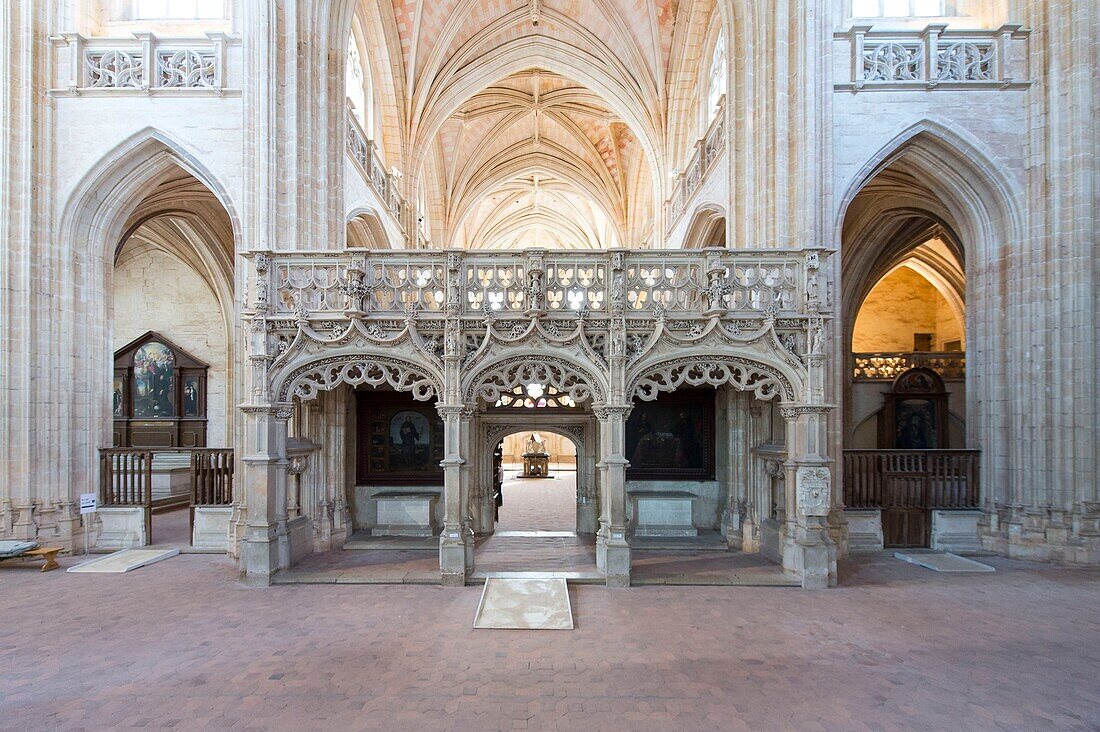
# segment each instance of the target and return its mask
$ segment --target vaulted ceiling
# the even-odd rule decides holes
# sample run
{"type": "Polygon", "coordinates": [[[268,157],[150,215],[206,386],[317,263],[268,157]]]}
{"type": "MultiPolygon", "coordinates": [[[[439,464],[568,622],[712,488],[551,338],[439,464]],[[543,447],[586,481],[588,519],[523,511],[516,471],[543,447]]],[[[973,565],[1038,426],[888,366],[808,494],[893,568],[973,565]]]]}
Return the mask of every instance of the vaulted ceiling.
{"type": "Polygon", "coordinates": [[[714,14],[714,0],[395,0],[380,13],[373,0],[360,0],[358,14],[363,25],[376,21],[375,33],[366,33],[374,72],[392,76],[379,85],[393,110],[386,150],[402,150],[398,164],[416,185],[427,210],[426,222],[433,245],[471,248],[644,246],[652,241],[668,172],[679,163],[666,160],[672,77],[694,77],[698,62],[688,57],[702,45],[673,38],[678,26],[703,33],[714,14]]]}

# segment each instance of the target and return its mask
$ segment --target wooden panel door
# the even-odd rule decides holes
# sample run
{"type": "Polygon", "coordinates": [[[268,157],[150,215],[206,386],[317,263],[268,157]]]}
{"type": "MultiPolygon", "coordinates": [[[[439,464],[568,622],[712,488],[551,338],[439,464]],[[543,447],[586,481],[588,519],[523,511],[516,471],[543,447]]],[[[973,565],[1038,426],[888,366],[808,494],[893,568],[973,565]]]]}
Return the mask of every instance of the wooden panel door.
{"type": "Polygon", "coordinates": [[[927,481],[923,475],[896,473],[892,475],[887,474],[882,515],[884,546],[898,548],[921,548],[928,547],[930,542],[930,514],[926,507],[927,495],[927,481]]]}

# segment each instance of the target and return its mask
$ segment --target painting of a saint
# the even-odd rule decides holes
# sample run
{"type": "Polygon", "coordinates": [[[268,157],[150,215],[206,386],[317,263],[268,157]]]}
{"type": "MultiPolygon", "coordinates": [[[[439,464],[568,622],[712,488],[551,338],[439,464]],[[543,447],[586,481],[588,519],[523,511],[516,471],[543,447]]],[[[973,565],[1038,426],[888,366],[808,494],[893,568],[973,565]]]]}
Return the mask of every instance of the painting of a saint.
{"type": "Polygon", "coordinates": [[[627,422],[626,437],[627,458],[630,462],[627,477],[661,479],[712,477],[713,471],[713,392],[705,390],[684,390],[659,397],[655,402],[637,402],[627,422]]]}
{"type": "Polygon", "coordinates": [[[184,379],[183,394],[183,417],[199,417],[199,381],[197,377],[188,377],[184,379]]]}
{"type": "Polygon", "coordinates": [[[112,407],[114,416],[120,418],[125,416],[124,409],[123,385],[124,381],[122,377],[114,377],[113,381],[112,398],[112,407]]]}
{"type": "Polygon", "coordinates": [[[154,341],[142,346],[134,355],[134,376],[133,417],[140,419],[171,418],[176,416],[173,401],[173,395],[175,380],[175,357],[171,350],[163,344],[154,341]]]}
{"type": "Polygon", "coordinates": [[[426,417],[418,411],[401,411],[394,415],[390,423],[390,470],[425,470],[430,468],[430,426],[426,417]]]}
{"type": "Polygon", "coordinates": [[[923,399],[907,399],[898,403],[896,407],[896,426],[895,445],[896,449],[913,450],[936,449],[939,445],[935,406],[932,401],[923,399]]]}

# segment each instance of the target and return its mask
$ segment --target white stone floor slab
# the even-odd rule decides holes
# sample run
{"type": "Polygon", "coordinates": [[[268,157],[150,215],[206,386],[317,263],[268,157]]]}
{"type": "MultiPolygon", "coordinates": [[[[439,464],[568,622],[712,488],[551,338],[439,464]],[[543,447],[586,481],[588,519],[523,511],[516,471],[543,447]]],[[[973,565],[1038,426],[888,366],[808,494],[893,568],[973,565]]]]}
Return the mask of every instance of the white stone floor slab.
{"type": "Polygon", "coordinates": [[[574,626],[566,580],[562,578],[529,578],[488,578],[486,582],[474,623],[474,628],[489,629],[572,630],[574,626]]]}
{"type": "Polygon", "coordinates": [[[124,573],[176,556],[181,552],[177,547],[168,549],[125,549],[111,554],[86,561],[67,569],[71,573],[124,573]]]}
{"type": "Polygon", "coordinates": [[[996,571],[994,567],[950,553],[911,551],[906,552],[898,551],[893,553],[895,558],[938,572],[951,573],[984,573],[996,571]]]}

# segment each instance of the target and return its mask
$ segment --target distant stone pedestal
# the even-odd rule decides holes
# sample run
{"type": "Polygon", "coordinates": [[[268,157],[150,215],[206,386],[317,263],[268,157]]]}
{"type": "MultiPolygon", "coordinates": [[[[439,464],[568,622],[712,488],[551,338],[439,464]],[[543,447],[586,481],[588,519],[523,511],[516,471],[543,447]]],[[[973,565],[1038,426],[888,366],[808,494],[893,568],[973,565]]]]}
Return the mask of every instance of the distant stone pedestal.
{"type": "Polygon", "coordinates": [[[695,494],[684,492],[634,492],[629,494],[633,505],[634,525],[634,535],[638,537],[698,537],[698,531],[693,523],[693,506],[696,499],[695,494]]]}
{"type": "Polygon", "coordinates": [[[522,477],[527,478],[545,478],[549,477],[549,454],[540,452],[541,453],[527,453],[523,454],[523,468],[522,477]]]}
{"type": "Polygon", "coordinates": [[[151,491],[154,505],[186,505],[190,503],[191,479],[191,454],[187,452],[156,452],[153,458],[151,472],[152,476],[151,491]]]}
{"type": "Polygon", "coordinates": [[[227,551],[228,545],[230,522],[233,510],[233,506],[195,506],[194,511],[194,521],[192,541],[192,546],[197,549],[205,549],[227,551]]]}
{"type": "Polygon", "coordinates": [[[932,510],[931,548],[954,553],[982,551],[982,544],[978,531],[979,520],[982,514],[980,510],[932,510]]]}
{"type": "Polygon", "coordinates": [[[855,510],[851,509],[845,509],[845,517],[848,523],[848,544],[849,552],[854,554],[876,552],[884,549],[884,539],[880,509],[855,510]]]}
{"type": "Polygon", "coordinates": [[[434,502],[438,499],[438,495],[433,493],[387,492],[377,494],[371,499],[376,502],[377,512],[376,526],[370,531],[374,536],[398,536],[429,537],[434,534],[432,523],[432,511],[434,502]]]}

